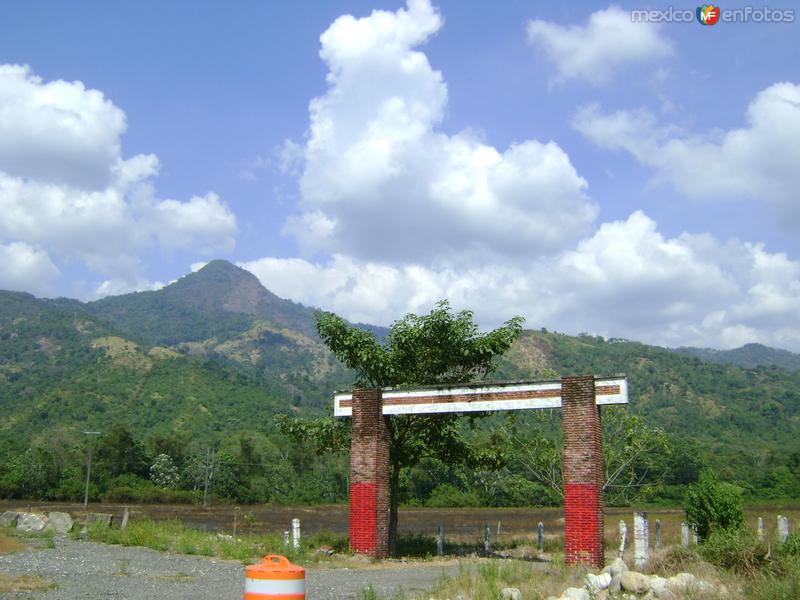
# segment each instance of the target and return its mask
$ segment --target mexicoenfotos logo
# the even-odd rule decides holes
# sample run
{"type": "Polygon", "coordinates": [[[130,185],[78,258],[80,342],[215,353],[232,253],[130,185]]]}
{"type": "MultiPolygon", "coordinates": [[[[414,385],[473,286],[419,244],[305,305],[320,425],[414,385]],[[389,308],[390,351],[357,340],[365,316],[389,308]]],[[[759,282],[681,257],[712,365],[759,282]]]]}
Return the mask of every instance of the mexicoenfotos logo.
{"type": "Polygon", "coordinates": [[[668,23],[691,23],[695,21],[705,26],[715,25],[719,22],[736,24],[737,23],[772,24],[787,23],[794,23],[797,17],[795,9],[778,9],[766,6],[757,7],[749,5],[739,8],[730,8],[722,9],[719,5],[709,4],[704,4],[693,10],[669,6],[659,9],[631,10],[631,22],[668,23]]]}
{"type": "Polygon", "coordinates": [[[698,22],[703,25],[708,26],[716,24],[720,17],[720,11],[719,7],[712,4],[708,5],[704,5],[696,8],[696,17],[698,22]]]}

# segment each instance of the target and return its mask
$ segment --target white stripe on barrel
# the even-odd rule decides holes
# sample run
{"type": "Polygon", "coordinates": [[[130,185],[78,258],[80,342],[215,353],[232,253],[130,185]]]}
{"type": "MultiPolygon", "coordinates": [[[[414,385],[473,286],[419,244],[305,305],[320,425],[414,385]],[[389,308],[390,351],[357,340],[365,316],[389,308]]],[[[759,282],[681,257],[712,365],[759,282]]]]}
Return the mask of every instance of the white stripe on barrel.
{"type": "Polygon", "coordinates": [[[305,579],[288,579],[280,580],[254,579],[246,578],[245,585],[245,593],[261,594],[265,597],[276,595],[305,594],[305,579]]]}

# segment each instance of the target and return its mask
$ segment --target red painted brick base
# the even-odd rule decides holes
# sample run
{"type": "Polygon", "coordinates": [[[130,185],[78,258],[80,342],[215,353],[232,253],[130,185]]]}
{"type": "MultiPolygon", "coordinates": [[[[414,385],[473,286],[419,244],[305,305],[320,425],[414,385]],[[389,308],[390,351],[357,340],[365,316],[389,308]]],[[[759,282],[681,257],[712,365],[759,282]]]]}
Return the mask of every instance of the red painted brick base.
{"type": "Polygon", "coordinates": [[[351,448],[350,523],[350,545],[354,551],[378,558],[389,557],[389,437],[388,418],[382,414],[382,394],[380,389],[354,389],[353,402],[351,448]]]}
{"type": "Polygon", "coordinates": [[[376,518],[377,500],[376,487],[374,483],[351,483],[350,490],[350,520],[349,525],[351,549],[355,552],[374,555],[376,548],[376,537],[377,527],[376,518]]]}
{"type": "Polygon", "coordinates": [[[604,561],[602,532],[603,528],[603,514],[602,489],[593,484],[573,483],[564,485],[565,508],[565,564],[586,564],[598,567],[602,566],[604,561]]]}
{"type": "Polygon", "coordinates": [[[602,445],[599,414],[596,406],[594,376],[562,377],[563,466],[565,506],[565,561],[567,565],[580,564],[602,567],[604,563],[604,548],[603,544],[604,524],[602,445]]]}
{"type": "MultiPolygon", "coordinates": [[[[603,535],[604,531],[602,444],[599,414],[596,404],[594,376],[562,377],[562,406],[564,495],[565,499],[565,561],[567,565],[582,564],[602,567],[604,563],[603,535]]],[[[354,551],[379,558],[387,557],[389,553],[389,431],[388,418],[382,415],[382,393],[380,389],[354,389],[352,397],[352,423],[350,513],[350,544],[354,551]]]]}

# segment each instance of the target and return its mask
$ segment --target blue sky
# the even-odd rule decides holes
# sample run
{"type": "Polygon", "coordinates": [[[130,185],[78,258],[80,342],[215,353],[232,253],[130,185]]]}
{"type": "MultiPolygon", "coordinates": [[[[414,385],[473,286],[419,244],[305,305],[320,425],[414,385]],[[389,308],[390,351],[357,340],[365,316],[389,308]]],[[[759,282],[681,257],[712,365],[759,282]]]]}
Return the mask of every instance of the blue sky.
{"type": "MultiPolygon", "coordinates": [[[[362,321],[387,324],[408,311],[421,312],[445,296],[489,327],[521,313],[529,326],[630,338],[659,344],[734,347],[752,340],[800,351],[800,187],[800,10],[791,23],[633,23],[630,11],[668,6],[627,3],[413,2],[68,3],[8,3],[0,30],[0,287],[86,299],[161,286],[212,258],[226,258],[250,269],[275,293],[362,321]]],[[[790,3],[753,7],[791,10],[790,3]]]]}

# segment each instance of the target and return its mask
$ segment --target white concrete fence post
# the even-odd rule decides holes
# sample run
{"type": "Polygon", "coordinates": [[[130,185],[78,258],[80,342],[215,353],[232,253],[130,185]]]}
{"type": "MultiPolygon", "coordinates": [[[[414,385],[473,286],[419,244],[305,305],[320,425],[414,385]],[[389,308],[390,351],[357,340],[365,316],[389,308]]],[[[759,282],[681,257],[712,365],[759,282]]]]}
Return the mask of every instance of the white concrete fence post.
{"type": "Polygon", "coordinates": [[[544,552],[544,524],[541,522],[539,522],[537,528],[537,538],[538,550],[540,553],[544,552]]]}
{"type": "Polygon", "coordinates": [[[757,526],[757,538],[759,543],[763,543],[765,540],[764,521],[762,517],[758,517],[757,526]]]}
{"type": "Polygon", "coordinates": [[[292,521],[292,544],[293,548],[298,549],[300,548],[301,529],[300,528],[300,519],[294,518],[292,521]]]}
{"type": "Polygon", "coordinates": [[[660,549],[662,544],[662,526],[661,522],[658,518],[655,522],[655,549],[660,549]]]}
{"type": "Polygon", "coordinates": [[[649,524],[646,512],[634,512],[634,561],[636,567],[641,567],[647,563],[649,559],[649,524]]]}
{"type": "Polygon", "coordinates": [[[690,527],[688,523],[682,521],[681,526],[681,533],[682,543],[683,547],[688,548],[690,544],[690,527]]]}
{"type": "Polygon", "coordinates": [[[624,555],[626,547],[627,541],[627,533],[628,531],[627,526],[624,520],[620,520],[619,525],[619,536],[620,540],[619,551],[619,558],[624,560],[624,555]]]}
{"type": "Polygon", "coordinates": [[[789,534],[789,522],[787,517],[780,515],[779,514],[777,518],[778,522],[778,534],[780,543],[785,543],[788,538],[789,534]]]}

